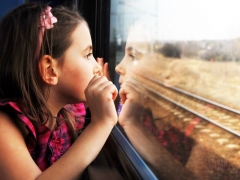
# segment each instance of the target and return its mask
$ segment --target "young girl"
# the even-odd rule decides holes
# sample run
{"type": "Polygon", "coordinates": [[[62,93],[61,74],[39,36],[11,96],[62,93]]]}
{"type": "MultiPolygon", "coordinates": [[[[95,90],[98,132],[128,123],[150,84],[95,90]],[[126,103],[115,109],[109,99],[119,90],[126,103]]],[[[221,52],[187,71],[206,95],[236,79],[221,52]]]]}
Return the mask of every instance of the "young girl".
{"type": "Polygon", "coordinates": [[[117,93],[116,87],[103,76],[99,76],[102,70],[100,65],[95,60],[92,54],[92,43],[88,26],[86,22],[77,12],[68,10],[64,8],[54,8],[38,3],[30,3],[19,6],[3,18],[0,25],[0,125],[0,179],[78,179],[82,174],[84,170],[95,158],[103,146],[117,120],[117,115],[114,104],[117,93]],[[77,103],[84,103],[91,110],[91,122],[77,139],[77,132],[83,128],[84,121],[80,116],[84,115],[84,105],[77,103]],[[70,112],[70,111],[79,111],[78,115],[70,112]],[[68,104],[79,104],[74,106],[68,104]]]}

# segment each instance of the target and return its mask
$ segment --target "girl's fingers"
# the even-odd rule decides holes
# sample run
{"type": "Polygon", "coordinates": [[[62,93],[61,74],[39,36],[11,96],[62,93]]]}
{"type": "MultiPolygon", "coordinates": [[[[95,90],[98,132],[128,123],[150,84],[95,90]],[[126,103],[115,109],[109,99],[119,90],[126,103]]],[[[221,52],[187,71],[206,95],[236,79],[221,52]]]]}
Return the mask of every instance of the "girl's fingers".
{"type": "Polygon", "coordinates": [[[90,94],[97,94],[95,93],[105,94],[102,92],[109,92],[109,94],[107,95],[111,96],[110,98],[114,100],[116,99],[118,92],[117,88],[116,87],[112,82],[107,80],[107,78],[103,76],[95,75],[89,83],[88,86],[85,91],[91,93],[89,92],[93,92],[90,94]]]}
{"type": "Polygon", "coordinates": [[[145,99],[147,93],[145,88],[137,81],[131,78],[131,79],[126,80],[121,86],[121,88],[119,92],[119,95],[121,99],[121,103],[124,104],[127,99],[131,99],[131,101],[134,101],[140,103],[144,103],[145,99]]]}
{"type": "Polygon", "coordinates": [[[107,77],[108,80],[110,80],[110,76],[109,67],[108,63],[105,63],[103,69],[103,74],[106,78],[107,77]]]}
{"type": "Polygon", "coordinates": [[[104,63],[103,58],[97,58],[97,61],[100,66],[103,67],[104,63]]]}
{"type": "Polygon", "coordinates": [[[99,75],[103,76],[104,74],[103,73],[104,69],[103,71],[104,67],[104,63],[103,58],[97,58],[98,65],[99,64],[102,68],[102,70],[99,75]]]}
{"type": "Polygon", "coordinates": [[[108,92],[109,94],[107,95],[111,95],[108,97],[114,100],[116,99],[118,92],[118,91],[115,85],[110,81],[106,81],[104,82],[99,83],[97,87],[96,87],[98,90],[99,91],[102,93],[104,92],[108,92]]]}
{"type": "Polygon", "coordinates": [[[109,67],[108,63],[104,63],[104,62],[103,58],[97,58],[97,60],[98,64],[102,67],[102,71],[100,73],[101,76],[103,76],[107,77],[108,80],[110,80],[110,76],[109,67]]]}
{"type": "Polygon", "coordinates": [[[101,82],[108,81],[106,77],[98,75],[95,75],[90,81],[88,85],[89,86],[96,85],[100,83],[101,82]]]}

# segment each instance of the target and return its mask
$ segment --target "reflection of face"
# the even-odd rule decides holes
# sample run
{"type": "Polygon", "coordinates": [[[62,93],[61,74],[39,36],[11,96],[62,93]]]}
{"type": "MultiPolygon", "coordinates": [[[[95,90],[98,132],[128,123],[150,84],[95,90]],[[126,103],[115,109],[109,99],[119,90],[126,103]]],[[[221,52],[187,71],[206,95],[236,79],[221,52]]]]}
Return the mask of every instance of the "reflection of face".
{"type": "Polygon", "coordinates": [[[152,88],[150,89],[156,92],[156,90],[153,86],[149,86],[149,82],[151,85],[151,81],[148,80],[140,77],[141,75],[149,77],[156,77],[156,71],[159,67],[159,61],[155,54],[151,51],[150,43],[145,39],[144,40],[143,36],[138,33],[131,33],[128,38],[125,49],[125,53],[124,57],[120,63],[116,66],[116,71],[120,74],[119,83],[121,84],[130,77],[138,80],[140,88],[143,92],[139,92],[145,97],[144,104],[140,104],[146,107],[150,107],[152,112],[154,112],[153,114],[153,118],[166,117],[169,112],[167,111],[163,108],[159,108],[156,97],[152,96],[153,94],[149,91],[145,89],[145,86],[152,88]],[[146,93],[150,93],[151,94],[146,94],[146,93]],[[140,85],[144,84],[144,86],[140,85]]]}
{"type": "Polygon", "coordinates": [[[139,74],[143,74],[146,73],[146,68],[145,68],[149,63],[150,45],[145,36],[142,34],[133,30],[129,35],[127,41],[125,49],[125,53],[124,57],[120,63],[116,66],[116,72],[120,74],[119,82],[120,84],[124,82],[124,80],[128,77],[135,77],[134,72],[139,74]]]}
{"type": "Polygon", "coordinates": [[[140,31],[138,31],[142,29],[133,29],[129,35],[126,44],[124,57],[120,63],[116,66],[116,72],[120,74],[119,83],[121,84],[125,82],[129,78],[135,78],[139,83],[138,85],[142,87],[137,90],[142,91],[141,93],[145,98],[143,106],[150,108],[153,113],[153,118],[166,117],[169,112],[163,108],[159,108],[158,103],[156,96],[153,96],[153,92],[157,92],[157,85],[153,86],[152,81],[146,78],[156,78],[159,76],[158,71],[160,65],[158,56],[153,50],[151,46],[153,42],[149,37],[150,35],[140,31]],[[151,89],[150,92],[146,87],[151,89]]]}

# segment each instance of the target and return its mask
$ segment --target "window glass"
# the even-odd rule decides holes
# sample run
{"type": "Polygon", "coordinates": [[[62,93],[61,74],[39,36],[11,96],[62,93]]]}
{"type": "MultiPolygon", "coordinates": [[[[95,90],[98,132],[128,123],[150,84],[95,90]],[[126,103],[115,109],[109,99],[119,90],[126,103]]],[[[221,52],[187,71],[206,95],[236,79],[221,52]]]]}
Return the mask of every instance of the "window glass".
{"type": "Polygon", "coordinates": [[[116,69],[115,84],[120,88],[120,84],[132,100],[130,104],[124,103],[119,110],[121,120],[119,124],[129,141],[157,176],[162,179],[192,179],[196,178],[203,179],[240,179],[240,98],[240,22],[238,22],[240,2],[236,0],[204,0],[198,1],[184,0],[111,0],[110,45],[110,61],[115,63],[116,69]]]}

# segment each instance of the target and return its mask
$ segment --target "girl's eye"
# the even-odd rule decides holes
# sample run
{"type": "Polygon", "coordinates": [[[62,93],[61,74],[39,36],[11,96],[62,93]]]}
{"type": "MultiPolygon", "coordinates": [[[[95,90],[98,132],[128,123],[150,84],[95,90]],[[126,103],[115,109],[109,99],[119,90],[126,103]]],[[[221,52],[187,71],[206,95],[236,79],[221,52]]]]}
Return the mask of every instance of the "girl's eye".
{"type": "Polygon", "coordinates": [[[134,54],[129,54],[129,56],[130,56],[132,61],[136,60],[136,56],[132,55],[134,54]]]}
{"type": "Polygon", "coordinates": [[[89,59],[93,54],[94,53],[90,53],[86,55],[86,58],[89,59]]]}

